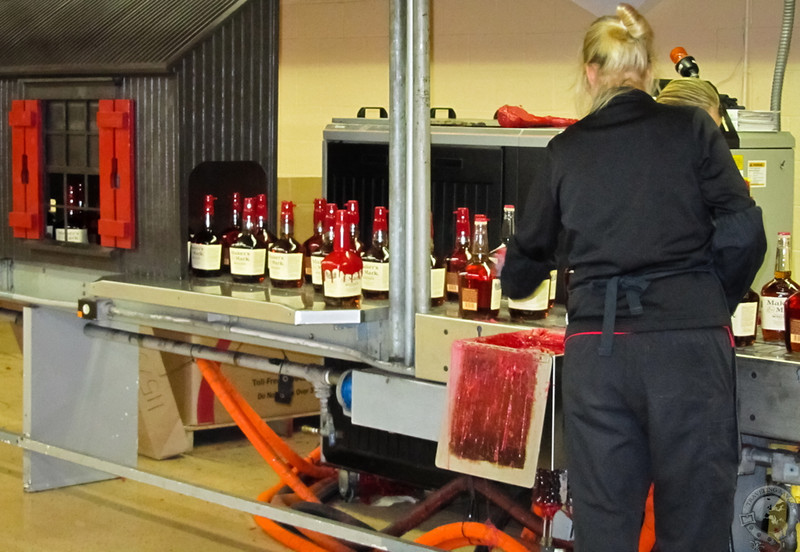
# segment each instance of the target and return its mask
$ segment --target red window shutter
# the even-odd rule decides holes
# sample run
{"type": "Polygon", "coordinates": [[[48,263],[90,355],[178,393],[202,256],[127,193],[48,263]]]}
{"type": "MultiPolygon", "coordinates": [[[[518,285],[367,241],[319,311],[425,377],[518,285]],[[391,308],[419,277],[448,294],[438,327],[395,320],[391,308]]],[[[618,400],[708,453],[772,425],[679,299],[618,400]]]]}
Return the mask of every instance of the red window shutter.
{"type": "Polygon", "coordinates": [[[14,100],[9,115],[12,137],[12,209],[9,215],[9,224],[13,229],[13,237],[33,239],[41,239],[43,235],[43,222],[42,189],[44,176],[41,104],[39,100],[14,100]]]}
{"type": "Polygon", "coordinates": [[[98,225],[101,246],[131,249],[135,243],[135,176],[134,153],[134,101],[124,100],[100,100],[97,115],[97,123],[99,134],[99,185],[100,217],[98,225]]]}

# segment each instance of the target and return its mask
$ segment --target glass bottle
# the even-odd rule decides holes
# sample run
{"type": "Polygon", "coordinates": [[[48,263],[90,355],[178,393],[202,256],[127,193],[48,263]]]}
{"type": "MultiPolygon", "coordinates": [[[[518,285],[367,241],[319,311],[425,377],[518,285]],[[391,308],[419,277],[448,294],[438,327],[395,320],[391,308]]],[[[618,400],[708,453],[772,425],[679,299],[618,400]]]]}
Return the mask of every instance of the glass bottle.
{"type": "Polygon", "coordinates": [[[786,300],[785,307],[785,344],[788,352],[800,352],[800,292],[795,292],[786,300]]]}
{"type": "Polygon", "coordinates": [[[224,272],[230,272],[230,264],[229,249],[231,245],[237,238],[242,230],[242,207],[241,196],[239,192],[233,192],[231,196],[231,213],[228,227],[221,233],[222,249],[222,268],[224,272]]]}
{"type": "Polygon", "coordinates": [[[475,215],[474,228],[474,239],[472,247],[472,257],[460,275],[459,282],[459,315],[464,318],[484,320],[496,318],[499,313],[501,294],[500,281],[497,277],[495,267],[489,258],[488,239],[488,219],[482,215],[475,215]]]}
{"type": "Polygon", "coordinates": [[[192,273],[196,276],[203,277],[213,277],[221,275],[222,247],[221,241],[213,229],[214,203],[217,198],[210,194],[205,196],[202,228],[194,234],[191,240],[191,248],[190,252],[192,273]]]}
{"type": "Polygon", "coordinates": [[[786,298],[798,291],[800,287],[791,279],[791,234],[787,232],[778,232],[778,238],[774,279],[764,285],[761,291],[761,318],[762,334],[764,341],[785,341],[785,324],[784,305],[786,298]]]}
{"type": "Polygon", "coordinates": [[[316,198],[314,201],[313,222],[314,228],[312,236],[307,239],[303,244],[306,255],[304,258],[304,275],[306,283],[312,283],[312,266],[311,261],[313,253],[322,247],[323,239],[326,200],[321,198],[316,198]]]}
{"type": "Polygon", "coordinates": [[[382,206],[375,206],[374,211],[372,242],[370,247],[363,252],[362,257],[363,264],[362,285],[362,293],[365,299],[372,299],[383,300],[389,298],[389,284],[390,274],[389,265],[390,259],[388,225],[388,209],[382,206]]]}
{"type": "Polygon", "coordinates": [[[267,248],[262,236],[258,233],[256,224],[257,220],[256,213],[257,207],[255,198],[246,198],[244,204],[242,228],[229,248],[230,262],[230,272],[233,281],[239,283],[256,283],[261,282],[265,279],[267,248]]]}
{"type": "Polygon", "coordinates": [[[342,308],[359,308],[362,292],[361,288],[363,263],[361,258],[352,247],[352,236],[350,232],[351,214],[346,210],[338,210],[336,214],[335,231],[333,246],[333,251],[324,258],[321,264],[321,268],[323,275],[323,292],[326,306],[342,308]]]}
{"type": "Polygon", "coordinates": [[[749,289],[745,294],[736,309],[731,319],[731,328],[734,338],[735,345],[738,347],[753,345],[756,339],[758,318],[759,296],[754,290],[749,289]]]}
{"type": "Polygon", "coordinates": [[[322,244],[320,248],[309,255],[311,263],[312,275],[312,284],[315,292],[323,293],[323,279],[321,267],[321,262],[333,249],[335,234],[336,215],[338,210],[336,203],[326,203],[323,227],[322,244]]]}
{"type": "Polygon", "coordinates": [[[509,242],[515,231],[515,205],[504,205],[503,210],[503,218],[501,224],[501,243],[490,254],[493,258],[493,262],[496,253],[503,252],[507,247],[509,242]]]}
{"type": "Polygon", "coordinates": [[[551,285],[551,280],[549,277],[540,283],[530,296],[520,299],[508,299],[508,309],[511,320],[516,321],[521,321],[542,319],[548,317],[549,307],[549,300],[551,285]]]}
{"type": "Polygon", "coordinates": [[[360,220],[359,205],[357,200],[348,200],[345,205],[346,210],[350,213],[349,218],[350,230],[350,234],[353,245],[353,249],[360,255],[363,253],[364,245],[360,238],[360,220]]]}
{"type": "Polygon", "coordinates": [[[459,275],[467,265],[471,258],[472,254],[470,249],[471,245],[471,239],[469,217],[469,210],[465,207],[460,207],[454,212],[455,218],[455,241],[453,249],[446,259],[446,291],[448,300],[458,300],[459,296],[459,275]]]}
{"type": "Polygon", "coordinates": [[[304,281],[303,266],[304,248],[293,236],[294,228],[294,204],[290,201],[283,201],[281,205],[280,222],[280,236],[269,249],[268,260],[270,282],[273,287],[280,288],[298,288],[302,286],[304,281]]]}
{"type": "Polygon", "coordinates": [[[84,194],[82,181],[67,186],[66,220],[64,226],[56,229],[56,239],[59,241],[65,241],[71,243],[89,243],[88,227],[84,210],[84,194]]]}
{"type": "Polygon", "coordinates": [[[256,225],[257,233],[261,234],[263,240],[269,249],[275,242],[277,238],[269,229],[267,199],[266,194],[258,194],[256,197],[256,214],[257,220],[256,225]]]}
{"type": "Polygon", "coordinates": [[[446,276],[446,264],[443,259],[435,254],[434,230],[432,214],[431,215],[431,230],[430,251],[431,273],[430,289],[431,293],[431,306],[434,307],[444,304],[446,292],[445,286],[446,276]]]}

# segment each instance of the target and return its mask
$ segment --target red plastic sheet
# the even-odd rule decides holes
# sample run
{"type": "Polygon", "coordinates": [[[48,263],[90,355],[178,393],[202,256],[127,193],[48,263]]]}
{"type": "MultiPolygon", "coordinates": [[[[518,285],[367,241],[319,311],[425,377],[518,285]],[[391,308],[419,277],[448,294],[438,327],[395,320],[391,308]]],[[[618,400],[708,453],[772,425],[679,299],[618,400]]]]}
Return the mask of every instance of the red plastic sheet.
{"type": "Polygon", "coordinates": [[[505,105],[497,110],[496,117],[500,126],[510,128],[549,127],[566,127],[578,121],[576,119],[548,116],[539,116],[528,113],[526,110],[519,106],[505,105]]]}

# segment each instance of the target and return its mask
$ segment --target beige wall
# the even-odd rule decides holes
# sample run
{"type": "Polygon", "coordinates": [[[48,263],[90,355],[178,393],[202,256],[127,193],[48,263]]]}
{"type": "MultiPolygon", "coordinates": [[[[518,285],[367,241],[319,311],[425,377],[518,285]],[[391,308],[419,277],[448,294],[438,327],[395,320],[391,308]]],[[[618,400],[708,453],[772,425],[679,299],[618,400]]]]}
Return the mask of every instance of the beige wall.
{"type": "MultiPolygon", "coordinates": [[[[452,106],[460,118],[491,118],[495,110],[504,104],[521,105],[533,114],[579,117],[573,93],[583,32],[596,16],[568,0],[431,0],[431,106],[452,106]]],[[[298,238],[310,232],[311,224],[301,219],[321,190],[322,154],[322,131],[332,117],[352,117],[361,106],[385,106],[389,105],[389,0],[281,0],[278,172],[280,198],[292,198],[298,205],[298,238]]],[[[783,3],[779,0],[649,0],[642,10],[656,32],[657,76],[671,78],[676,75],[668,56],[674,46],[682,46],[698,61],[702,78],[712,81],[720,91],[738,99],[748,109],[769,110],[774,64],[781,30],[783,3]]],[[[800,46],[795,44],[789,58],[782,98],[782,126],[800,139],[800,46]]],[[[800,170],[795,171],[795,235],[800,237],[800,170]]],[[[795,267],[800,266],[800,238],[795,238],[795,267]]],[[[800,13],[794,25],[795,43],[800,39],[800,13]]],[[[771,257],[775,237],[769,236],[771,257]]]]}

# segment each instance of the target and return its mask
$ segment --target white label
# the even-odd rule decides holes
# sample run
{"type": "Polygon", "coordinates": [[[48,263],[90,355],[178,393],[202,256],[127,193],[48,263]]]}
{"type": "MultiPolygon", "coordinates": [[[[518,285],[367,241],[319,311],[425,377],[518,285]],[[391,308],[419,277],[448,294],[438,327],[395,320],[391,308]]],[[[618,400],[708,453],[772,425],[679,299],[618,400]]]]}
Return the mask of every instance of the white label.
{"type": "Polygon", "coordinates": [[[766,187],[767,183],[767,162],[763,160],[752,160],[747,162],[747,178],[751,188],[755,188],[766,187]]]}
{"type": "Polygon", "coordinates": [[[556,296],[558,272],[557,270],[553,270],[550,272],[549,291],[549,301],[554,301],[556,296]]]}
{"type": "Polygon", "coordinates": [[[435,268],[431,270],[431,298],[436,299],[444,297],[445,293],[445,278],[446,268],[435,268]]]}
{"type": "Polygon", "coordinates": [[[331,271],[325,271],[323,277],[324,277],[323,292],[325,296],[337,298],[357,296],[361,294],[362,286],[362,272],[360,271],[354,274],[346,274],[338,270],[331,271]]]}
{"type": "Polygon", "coordinates": [[[446,289],[448,293],[459,293],[459,272],[446,272],[446,289]]]}
{"type": "Polygon", "coordinates": [[[784,306],[786,298],[780,297],[772,297],[762,296],[761,301],[761,321],[762,329],[766,330],[781,331],[785,331],[784,306]]]}
{"type": "Polygon", "coordinates": [[[389,263],[380,263],[364,261],[363,266],[362,286],[364,290],[375,291],[388,291],[390,278],[389,263]]]}
{"type": "Polygon", "coordinates": [[[543,311],[547,310],[549,303],[549,298],[550,280],[544,280],[534,291],[531,295],[525,298],[517,300],[511,299],[508,300],[508,308],[513,309],[529,311],[543,311]]]}
{"type": "Polygon", "coordinates": [[[263,248],[254,249],[236,248],[233,247],[229,249],[231,274],[239,276],[256,276],[265,274],[266,258],[266,254],[267,250],[263,248]]]}
{"type": "Polygon", "coordinates": [[[282,280],[286,281],[299,280],[303,277],[303,253],[285,253],[272,251],[269,255],[268,261],[270,278],[277,280],[282,280]]]}
{"type": "Polygon", "coordinates": [[[58,241],[66,241],[66,232],[64,228],[56,228],[55,233],[55,239],[58,241]]]}
{"type": "Polygon", "coordinates": [[[321,264],[324,258],[324,256],[312,255],[310,258],[311,264],[312,285],[322,286],[323,282],[321,264]]]}
{"type": "Polygon", "coordinates": [[[731,327],[732,331],[735,336],[751,336],[755,334],[758,308],[758,302],[741,302],[737,307],[731,319],[731,327]]]}
{"type": "Polygon", "coordinates": [[[191,246],[191,266],[196,269],[201,270],[219,270],[221,266],[222,250],[221,244],[213,244],[209,245],[192,243],[191,246]]]}
{"type": "Polygon", "coordinates": [[[501,282],[498,278],[492,279],[492,290],[490,304],[490,310],[498,310],[500,307],[502,293],[501,286],[501,282]]]}
{"type": "Polygon", "coordinates": [[[89,243],[88,236],[88,230],[86,229],[68,228],[66,232],[66,241],[70,243],[89,243]]]}

